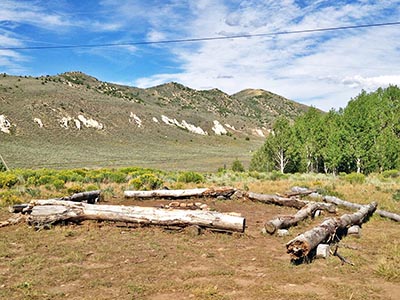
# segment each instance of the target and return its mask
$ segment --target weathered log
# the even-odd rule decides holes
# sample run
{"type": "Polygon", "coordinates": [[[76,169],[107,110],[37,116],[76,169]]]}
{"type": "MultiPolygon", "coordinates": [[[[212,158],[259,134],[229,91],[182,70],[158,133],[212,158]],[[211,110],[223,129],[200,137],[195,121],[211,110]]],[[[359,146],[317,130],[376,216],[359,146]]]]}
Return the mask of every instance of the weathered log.
{"type": "Polygon", "coordinates": [[[310,202],[300,209],[297,213],[293,215],[279,216],[265,223],[263,232],[264,231],[270,234],[274,234],[278,229],[286,229],[297,225],[300,221],[304,220],[309,217],[314,215],[317,210],[325,210],[331,213],[336,212],[336,207],[332,204],[323,203],[319,202],[310,202]]]}
{"type": "Polygon", "coordinates": [[[176,209],[168,210],[150,207],[127,206],[115,205],[95,205],[70,201],[48,200],[34,200],[30,202],[31,211],[27,221],[31,224],[37,226],[41,226],[64,221],[67,222],[80,222],[86,220],[113,221],[146,225],[155,225],[184,227],[193,225],[218,230],[227,231],[244,232],[245,226],[245,218],[212,211],[189,210],[180,210],[176,209]]]}
{"type": "Polygon", "coordinates": [[[93,190],[95,191],[91,191],[76,193],[68,197],[65,197],[61,198],[61,200],[72,201],[76,202],[87,201],[87,203],[93,204],[99,201],[100,200],[101,190],[93,190]]]}
{"type": "Polygon", "coordinates": [[[377,209],[377,202],[372,202],[371,204],[363,206],[356,212],[352,214],[347,214],[343,215],[339,218],[330,218],[326,220],[319,225],[293,239],[286,244],[287,252],[294,260],[304,258],[316,247],[322,242],[327,240],[339,230],[345,230],[349,226],[357,224],[360,225],[377,209]]]}
{"type": "Polygon", "coordinates": [[[137,198],[141,199],[152,198],[163,198],[184,199],[192,197],[217,197],[222,196],[228,198],[235,193],[236,189],[229,187],[222,187],[220,188],[200,188],[192,189],[170,190],[163,190],[141,191],[125,191],[123,195],[127,198],[137,198]]]}
{"type": "Polygon", "coordinates": [[[306,189],[302,190],[293,190],[292,188],[292,192],[286,193],[285,196],[291,198],[289,197],[293,197],[300,196],[298,197],[307,196],[311,194],[316,193],[316,190],[310,190],[306,189]]]}
{"type": "MultiPolygon", "coordinates": [[[[60,198],[50,199],[44,201],[54,200],[58,200],[71,201],[78,202],[87,201],[87,203],[93,204],[99,201],[100,200],[101,190],[97,190],[93,191],[83,192],[73,194],[73,195],[60,198]]],[[[26,203],[22,204],[16,204],[10,207],[9,210],[12,213],[22,213],[30,207],[30,204],[26,203]]]]}
{"type": "MultiPolygon", "coordinates": [[[[324,196],[322,200],[328,203],[332,203],[336,205],[356,210],[356,209],[360,209],[363,205],[339,199],[339,198],[332,196],[324,196]]],[[[388,218],[394,221],[400,222],[400,215],[395,213],[390,212],[383,210],[378,209],[374,212],[382,217],[388,218]]]]}
{"type": "Polygon", "coordinates": [[[309,203],[308,201],[305,201],[294,198],[288,198],[282,197],[275,195],[261,194],[250,192],[244,193],[247,198],[253,201],[261,202],[267,204],[272,204],[280,206],[284,206],[293,207],[299,209],[300,209],[309,203]]]}

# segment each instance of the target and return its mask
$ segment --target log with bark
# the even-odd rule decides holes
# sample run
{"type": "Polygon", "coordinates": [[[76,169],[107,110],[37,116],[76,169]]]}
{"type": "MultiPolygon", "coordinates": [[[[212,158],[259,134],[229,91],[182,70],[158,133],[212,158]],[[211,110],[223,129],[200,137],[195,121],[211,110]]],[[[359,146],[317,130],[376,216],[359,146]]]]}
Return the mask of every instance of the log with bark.
{"type": "Polygon", "coordinates": [[[336,207],[332,204],[323,203],[319,202],[310,202],[302,207],[297,213],[293,215],[279,216],[265,223],[263,231],[264,231],[270,234],[274,234],[278,229],[286,229],[297,225],[299,222],[304,220],[309,217],[313,217],[314,213],[318,210],[324,210],[330,213],[336,213],[336,207]]]}
{"type": "Polygon", "coordinates": [[[87,220],[112,221],[130,223],[141,225],[155,225],[184,227],[194,225],[215,230],[223,231],[244,232],[245,228],[245,218],[212,211],[189,210],[181,210],[175,209],[167,210],[158,208],[148,207],[113,205],[96,205],[69,201],[51,200],[32,200],[29,205],[29,215],[27,220],[29,224],[39,227],[60,222],[79,222],[87,220]]]}
{"type": "Polygon", "coordinates": [[[192,189],[170,190],[163,190],[141,191],[125,191],[123,195],[127,198],[147,199],[152,198],[164,198],[181,199],[185,199],[193,197],[215,197],[213,198],[220,197],[229,198],[235,193],[236,189],[229,187],[222,187],[218,188],[200,188],[192,189]]]}
{"type": "Polygon", "coordinates": [[[299,209],[303,208],[303,207],[309,203],[308,201],[304,201],[296,198],[288,198],[275,195],[261,194],[251,192],[247,192],[246,194],[245,192],[245,197],[253,201],[261,202],[267,204],[275,204],[273,205],[292,207],[299,209]]]}
{"type": "Polygon", "coordinates": [[[287,252],[293,260],[303,259],[322,242],[327,240],[339,231],[343,231],[352,225],[360,225],[367,220],[369,216],[373,214],[377,207],[377,202],[372,202],[371,204],[362,206],[358,211],[352,214],[347,214],[343,215],[339,218],[330,218],[326,220],[319,225],[293,239],[286,244],[287,252]]]}

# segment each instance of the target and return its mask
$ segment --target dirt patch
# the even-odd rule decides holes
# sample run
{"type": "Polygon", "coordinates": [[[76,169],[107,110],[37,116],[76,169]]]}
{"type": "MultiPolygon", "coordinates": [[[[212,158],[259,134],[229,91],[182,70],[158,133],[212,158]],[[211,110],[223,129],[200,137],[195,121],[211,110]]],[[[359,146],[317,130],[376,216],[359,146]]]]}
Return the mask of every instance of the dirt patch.
{"type": "MultiPolygon", "coordinates": [[[[56,226],[48,230],[35,231],[24,224],[0,229],[2,237],[0,241],[0,298],[7,299],[196,299],[348,299],[395,299],[399,295],[398,280],[394,277],[385,277],[384,269],[379,273],[378,258],[399,255],[393,252],[393,247],[399,247],[398,236],[398,224],[374,217],[364,226],[361,239],[344,238],[343,243],[351,244],[353,249],[340,249],[344,255],[355,263],[355,267],[344,265],[335,257],[330,257],[326,260],[317,260],[310,264],[295,266],[291,264],[285,248],[285,243],[298,234],[321,222],[324,217],[309,220],[290,230],[290,237],[263,236],[260,231],[265,221],[277,215],[295,213],[294,209],[236,200],[211,200],[199,199],[198,202],[205,202],[213,209],[224,212],[238,212],[247,218],[246,234],[228,234],[205,231],[199,235],[183,230],[168,230],[158,227],[126,227],[122,224],[86,222],[79,225],[56,226]],[[385,227],[384,235],[379,228],[385,227]]],[[[146,206],[169,202],[114,199],[106,204],[125,204],[146,206]]],[[[1,210],[0,216],[6,218],[8,212],[1,210]]]]}

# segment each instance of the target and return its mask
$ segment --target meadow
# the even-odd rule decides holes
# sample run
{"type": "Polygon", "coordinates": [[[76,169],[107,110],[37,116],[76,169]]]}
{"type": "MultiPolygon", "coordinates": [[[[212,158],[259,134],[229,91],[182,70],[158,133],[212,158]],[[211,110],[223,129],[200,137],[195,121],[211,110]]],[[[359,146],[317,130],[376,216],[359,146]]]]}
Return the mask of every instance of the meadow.
{"type": "MultiPolygon", "coordinates": [[[[303,222],[290,230],[290,235],[285,237],[264,235],[260,232],[264,222],[279,214],[294,214],[294,209],[241,200],[198,199],[215,210],[223,212],[238,212],[246,217],[247,227],[244,234],[228,234],[204,231],[199,235],[191,229],[178,230],[158,227],[138,227],[110,222],[84,222],[80,224],[68,224],[38,231],[24,224],[0,228],[0,299],[169,299],[173,297],[179,299],[398,299],[400,295],[400,255],[399,224],[374,215],[362,228],[361,238],[345,237],[340,243],[339,252],[355,265],[344,264],[335,256],[296,266],[291,263],[284,246],[290,239],[320,223],[327,215],[303,222]]],[[[127,189],[180,188],[226,186],[268,194],[288,192],[293,185],[317,189],[322,194],[332,195],[361,204],[377,201],[380,208],[400,214],[400,183],[399,172],[393,171],[380,174],[371,174],[367,177],[354,174],[335,176],[316,174],[291,174],[248,172],[233,172],[229,166],[214,173],[166,171],[133,167],[108,169],[74,169],[64,170],[42,169],[33,170],[21,169],[0,173],[0,221],[11,217],[6,206],[16,203],[58,197],[81,191],[102,189],[104,203],[147,206],[162,204],[166,201],[136,201],[123,198],[123,191],[127,189]]],[[[338,215],[349,211],[339,208],[338,215]]]]}

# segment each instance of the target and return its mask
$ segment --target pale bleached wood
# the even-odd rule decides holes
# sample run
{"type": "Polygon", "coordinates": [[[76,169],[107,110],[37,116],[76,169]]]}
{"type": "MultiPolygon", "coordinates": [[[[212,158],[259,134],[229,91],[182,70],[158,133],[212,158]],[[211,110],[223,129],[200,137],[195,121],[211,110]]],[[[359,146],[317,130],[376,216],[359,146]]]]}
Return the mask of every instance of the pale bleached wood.
{"type": "Polygon", "coordinates": [[[308,218],[308,217],[312,217],[316,210],[324,210],[332,213],[336,212],[335,205],[331,204],[324,203],[318,202],[311,202],[302,207],[296,214],[292,215],[279,216],[265,223],[264,228],[265,231],[270,234],[274,234],[278,229],[286,229],[296,225],[300,222],[308,218]]]}
{"type": "Polygon", "coordinates": [[[260,194],[251,192],[247,192],[244,196],[253,201],[261,202],[267,204],[272,204],[280,206],[294,207],[295,208],[300,209],[309,203],[308,201],[298,200],[300,199],[294,198],[287,198],[275,195],[264,194],[260,194]]]}
{"type": "Polygon", "coordinates": [[[148,207],[113,205],[96,205],[69,201],[51,200],[34,200],[30,202],[30,214],[28,218],[29,223],[38,226],[60,222],[64,221],[69,222],[79,222],[85,220],[113,221],[149,225],[176,226],[184,227],[193,225],[218,230],[227,231],[244,232],[245,228],[245,218],[213,211],[187,210],[181,210],[175,209],[167,210],[158,208],[148,207]]]}
{"type": "Polygon", "coordinates": [[[377,202],[371,202],[373,203],[361,207],[358,211],[352,214],[347,214],[343,215],[339,218],[330,218],[326,220],[319,225],[293,239],[286,244],[287,252],[294,260],[304,258],[316,247],[322,242],[327,240],[339,230],[343,230],[352,225],[361,225],[377,209],[377,202]]]}
{"type": "Polygon", "coordinates": [[[198,188],[192,189],[164,190],[138,191],[128,191],[130,190],[124,192],[124,196],[127,198],[136,198],[140,199],[153,198],[163,198],[184,199],[192,197],[215,197],[222,196],[228,198],[235,193],[236,189],[229,187],[222,187],[218,188],[198,188]]]}

